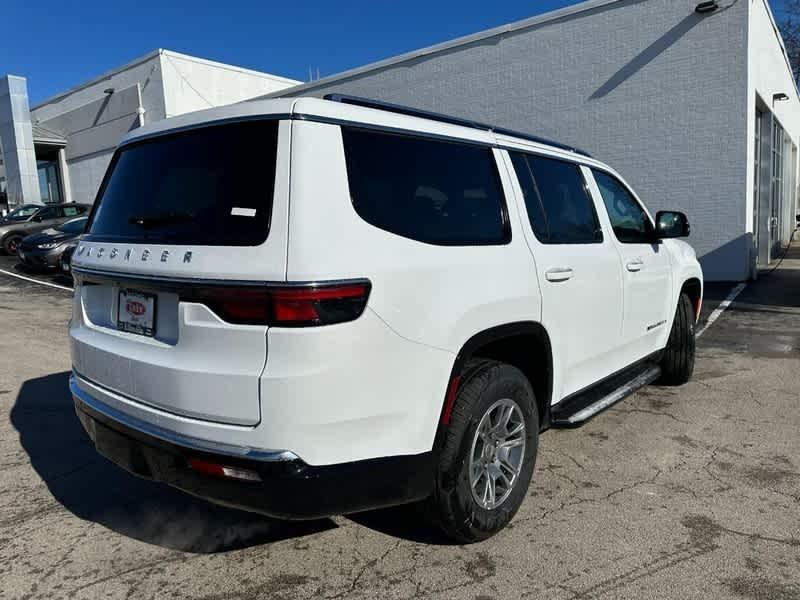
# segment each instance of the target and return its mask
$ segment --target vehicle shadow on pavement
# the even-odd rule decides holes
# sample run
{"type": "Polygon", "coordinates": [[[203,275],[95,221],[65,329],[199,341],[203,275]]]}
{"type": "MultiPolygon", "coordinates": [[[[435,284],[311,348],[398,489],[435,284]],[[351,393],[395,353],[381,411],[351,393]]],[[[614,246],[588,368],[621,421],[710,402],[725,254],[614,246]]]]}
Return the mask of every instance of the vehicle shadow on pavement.
{"type": "Polygon", "coordinates": [[[434,524],[430,523],[421,504],[409,504],[380,509],[347,515],[348,519],[361,526],[383,534],[389,536],[426,545],[458,545],[458,543],[444,535],[434,524]]]}
{"type": "Polygon", "coordinates": [[[137,478],[98,455],[76,416],[68,388],[68,371],[25,381],[21,388],[11,412],[11,423],[19,433],[21,444],[34,468],[56,500],[77,517],[97,523],[120,534],[148,543],[176,550],[198,553],[217,553],[299,537],[335,528],[335,523],[328,519],[303,522],[285,522],[242,511],[221,507],[187,495],[165,485],[137,478]]]}

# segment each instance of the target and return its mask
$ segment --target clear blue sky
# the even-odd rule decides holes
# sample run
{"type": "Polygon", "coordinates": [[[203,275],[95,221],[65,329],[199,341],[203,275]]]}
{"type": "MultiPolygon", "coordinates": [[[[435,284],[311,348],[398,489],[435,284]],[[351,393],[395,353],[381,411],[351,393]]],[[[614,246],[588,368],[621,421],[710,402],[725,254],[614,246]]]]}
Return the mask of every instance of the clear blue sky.
{"type": "MultiPolygon", "coordinates": [[[[11,73],[27,76],[31,103],[37,102],[160,47],[306,81],[309,67],[325,76],[363,64],[575,3],[575,0],[406,0],[389,2],[378,0],[279,2],[267,0],[232,1],[182,0],[83,0],[74,3],[61,0],[1,0],[3,50],[0,54],[0,74],[11,73]]],[[[771,0],[777,11],[784,0],[771,0]]]]}

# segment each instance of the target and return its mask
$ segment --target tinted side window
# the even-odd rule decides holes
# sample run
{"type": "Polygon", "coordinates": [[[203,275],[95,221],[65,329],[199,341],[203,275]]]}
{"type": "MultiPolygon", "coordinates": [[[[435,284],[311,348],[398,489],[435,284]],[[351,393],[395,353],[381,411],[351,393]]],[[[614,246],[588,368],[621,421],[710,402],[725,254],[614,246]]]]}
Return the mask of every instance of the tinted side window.
{"type": "Polygon", "coordinates": [[[49,207],[41,209],[36,216],[44,220],[59,218],[61,216],[60,209],[53,207],[49,207]]]}
{"type": "Polygon", "coordinates": [[[522,189],[531,226],[535,235],[540,241],[545,242],[549,241],[549,233],[547,220],[541,198],[536,186],[526,155],[519,153],[511,153],[511,158],[522,189]]]}
{"type": "Polygon", "coordinates": [[[586,188],[584,179],[578,166],[567,161],[517,153],[512,153],[512,161],[523,189],[527,210],[533,231],[540,242],[552,244],[574,244],[603,242],[602,233],[593,203],[586,188]]]}
{"type": "Polygon", "coordinates": [[[372,225],[395,234],[422,242],[441,245],[484,245],[505,243],[510,239],[505,210],[505,205],[495,161],[490,148],[485,147],[342,127],[342,131],[351,196],[354,207],[359,216],[372,225]]]}
{"type": "Polygon", "coordinates": [[[599,188],[615,234],[619,241],[625,243],[648,243],[652,241],[651,230],[651,225],[645,212],[636,200],[629,192],[622,183],[612,176],[604,172],[593,170],[593,174],[599,188]]]}

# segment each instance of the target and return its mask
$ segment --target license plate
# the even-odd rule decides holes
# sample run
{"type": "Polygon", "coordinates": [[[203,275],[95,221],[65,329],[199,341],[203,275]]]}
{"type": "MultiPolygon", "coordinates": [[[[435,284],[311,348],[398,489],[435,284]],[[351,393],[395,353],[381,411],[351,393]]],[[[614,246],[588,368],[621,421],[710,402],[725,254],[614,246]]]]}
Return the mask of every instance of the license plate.
{"type": "Polygon", "coordinates": [[[124,289],[119,291],[118,312],[117,325],[120,330],[145,336],[154,337],[156,304],[156,295],[134,290],[124,289]]]}

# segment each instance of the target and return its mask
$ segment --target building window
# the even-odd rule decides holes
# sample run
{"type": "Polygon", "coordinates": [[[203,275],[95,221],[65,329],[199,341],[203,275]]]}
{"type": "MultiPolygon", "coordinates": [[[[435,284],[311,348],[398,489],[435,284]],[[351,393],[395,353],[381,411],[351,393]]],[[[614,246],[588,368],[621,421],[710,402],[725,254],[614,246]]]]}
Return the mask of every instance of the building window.
{"type": "Polygon", "coordinates": [[[37,168],[41,198],[42,202],[46,204],[63,202],[62,197],[58,169],[58,162],[51,160],[37,160],[37,168]]]}
{"type": "Polygon", "coordinates": [[[773,255],[779,252],[781,244],[781,236],[784,199],[784,187],[783,183],[784,173],[784,153],[785,133],[779,122],[773,118],[771,155],[772,161],[771,186],[770,241],[773,255]]]}

